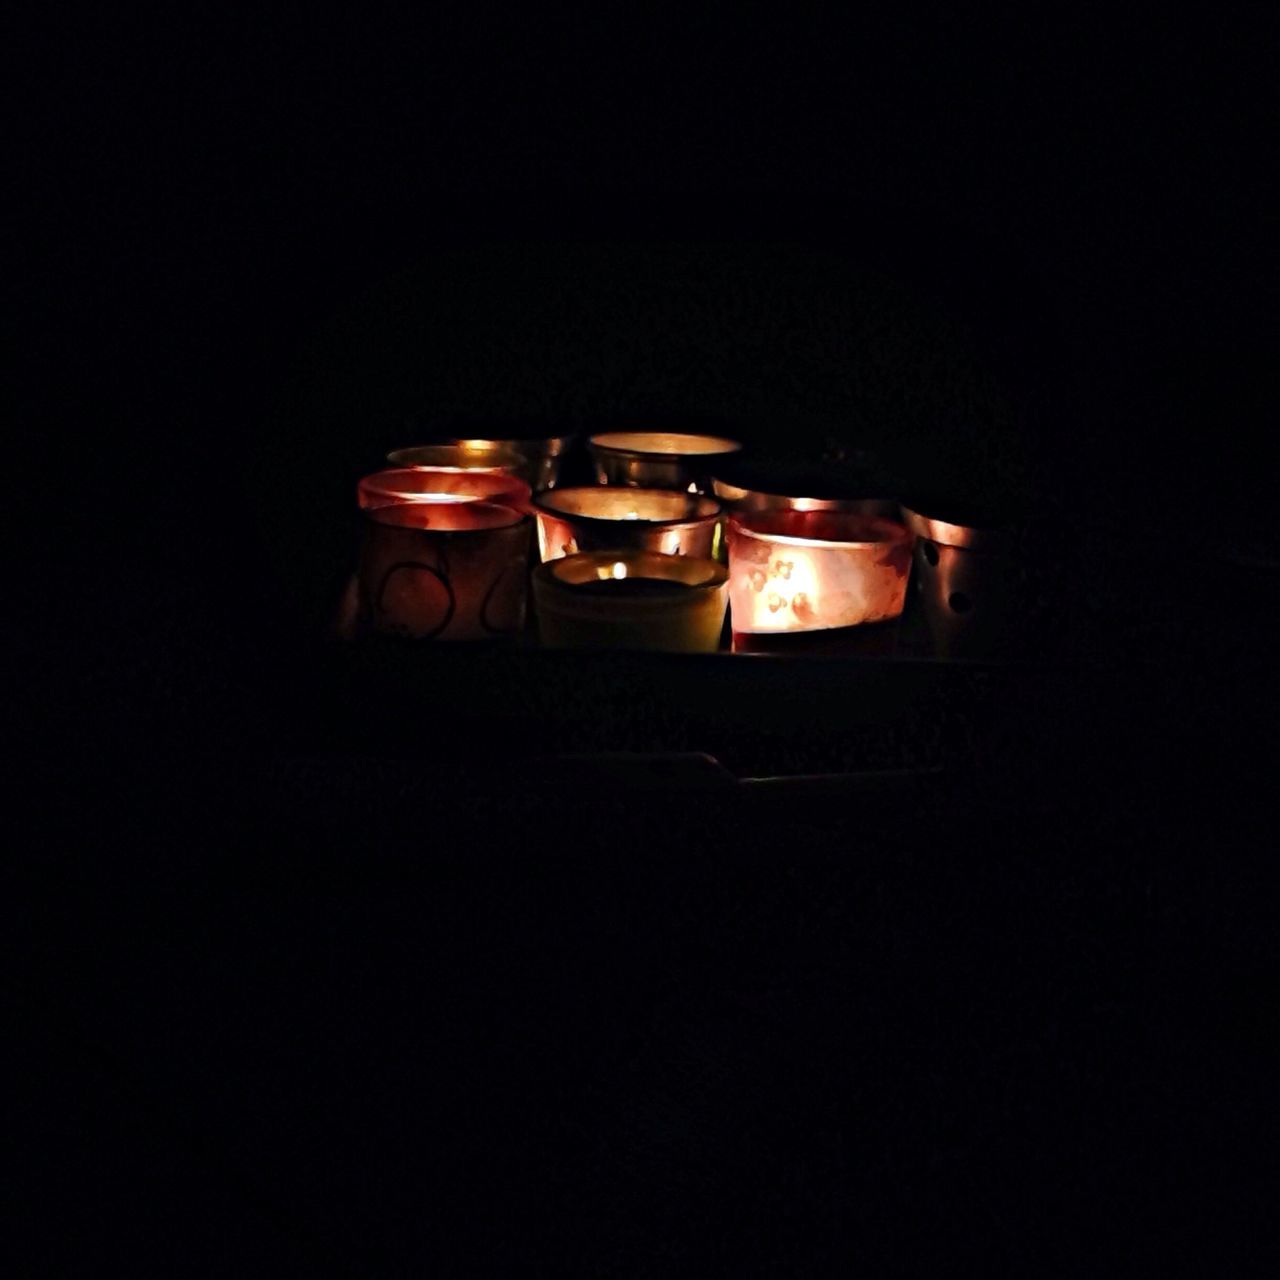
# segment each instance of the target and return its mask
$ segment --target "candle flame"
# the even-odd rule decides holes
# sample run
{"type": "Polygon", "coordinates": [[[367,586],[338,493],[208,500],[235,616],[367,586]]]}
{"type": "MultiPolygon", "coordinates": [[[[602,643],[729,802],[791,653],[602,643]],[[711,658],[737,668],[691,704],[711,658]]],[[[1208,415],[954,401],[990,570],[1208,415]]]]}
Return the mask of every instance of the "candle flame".
{"type": "Polygon", "coordinates": [[[697,483],[691,482],[688,487],[687,492],[690,494],[695,494],[698,492],[696,484],[697,483]]]}
{"type": "Polygon", "coordinates": [[[624,579],[627,575],[627,567],[625,563],[621,562],[615,562],[612,567],[612,577],[615,579],[624,579]]]}

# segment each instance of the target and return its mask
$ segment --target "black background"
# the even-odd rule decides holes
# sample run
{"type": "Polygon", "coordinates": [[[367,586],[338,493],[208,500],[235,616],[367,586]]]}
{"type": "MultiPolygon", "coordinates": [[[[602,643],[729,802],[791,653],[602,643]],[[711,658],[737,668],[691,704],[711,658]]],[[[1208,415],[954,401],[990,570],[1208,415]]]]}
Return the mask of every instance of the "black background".
{"type": "Polygon", "coordinates": [[[47,1264],[89,1257],[188,1271],[398,1272],[416,1265],[705,1275],[742,1256],[771,1271],[820,1274],[855,1260],[882,1274],[962,1263],[1005,1270],[1110,1270],[1198,1252],[1236,1271],[1253,1253],[1265,1172],[1266,863],[1274,690],[1262,623],[1275,576],[1229,559],[1274,555],[1261,442],[1273,342],[1261,91],[1274,33],[1218,18],[1196,27],[1081,13],[1068,23],[888,18],[843,31],[832,16],[653,20],[481,19],[439,6],[414,31],[321,21],[235,23],[215,12],[30,25],[15,44],[25,145],[14,193],[23,263],[13,290],[22,424],[16,457],[18,709],[38,818],[24,837],[20,1048],[31,1060],[24,1180],[47,1264]],[[312,635],[341,552],[323,513],[428,386],[396,341],[420,333],[458,397],[492,395],[485,344],[507,319],[546,353],[546,405],[591,416],[625,406],[674,414],[712,402],[749,343],[777,367],[775,411],[880,445],[951,442],[941,479],[963,488],[993,455],[1053,514],[1083,616],[1072,672],[1015,683],[968,735],[973,757],[928,794],[788,803],[674,790],[587,793],[457,763],[497,753],[479,725],[390,760],[359,734],[360,685],[336,698],[312,635]],[[843,271],[869,335],[849,383],[815,389],[806,337],[843,271]],[[651,363],[610,364],[608,331],[545,341],[547,282],[569,300],[613,298],[614,341],[686,325],[680,341],[635,342],[651,363]],[[794,346],[768,349],[779,293],[801,302],[794,346]],[[322,550],[280,563],[309,520],[322,550]],[[942,430],[959,378],[969,410],[961,428],[942,430]],[[619,290],[659,262],[671,286],[619,290]],[[736,327],[717,320],[716,300],[738,291],[736,327]]]}

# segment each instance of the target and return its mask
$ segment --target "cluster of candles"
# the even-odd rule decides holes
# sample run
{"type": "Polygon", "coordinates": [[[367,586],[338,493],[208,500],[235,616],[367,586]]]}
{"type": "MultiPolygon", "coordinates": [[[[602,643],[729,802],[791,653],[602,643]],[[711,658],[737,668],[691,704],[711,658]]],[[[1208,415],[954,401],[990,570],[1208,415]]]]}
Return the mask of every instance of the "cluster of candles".
{"type": "Polygon", "coordinates": [[[540,643],[550,647],[612,647],[708,653],[720,647],[728,609],[734,649],[751,649],[763,638],[892,622],[903,612],[914,553],[921,575],[961,572],[971,530],[928,518],[885,498],[839,499],[768,491],[786,484],[744,487],[733,478],[739,443],[707,435],[628,431],[594,435],[587,442],[596,484],[565,487],[558,484],[568,441],[457,440],[391,452],[386,469],[360,479],[357,492],[365,529],[358,576],[359,617],[374,632],[420,639],[476,640],[522,632],[531,587],[540,643]]]}

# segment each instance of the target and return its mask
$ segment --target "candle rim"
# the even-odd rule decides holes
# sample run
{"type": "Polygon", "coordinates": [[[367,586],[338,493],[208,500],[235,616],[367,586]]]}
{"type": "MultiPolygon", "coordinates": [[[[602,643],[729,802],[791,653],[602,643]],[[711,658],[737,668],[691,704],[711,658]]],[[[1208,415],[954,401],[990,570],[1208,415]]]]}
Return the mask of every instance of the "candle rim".
{"type": "Polygon", "coordinates": [[[571,554],[546,561],[535,568],[534,574],[558,590],[569,592],[587,582],[606,580],[598,577],[585,579],[579,582],[565,580],[564,573],[573,572],[589,564],[596,568],[617,563],[628,565],[627,577],[610,580],[625,581],[629,578],[653,577],[672,582],[697,592],[714,591],[728,583],[728,566],[706,557],[684,557],[631,548],[608,548],[571,554]],[[669,574],[631,573],[632,566],[671,569],[669,574]],[[696,581],[688,581],[682,575],[696,569],[703,575],[696,581]]]}
{"type": "Polygon", "coordinates": [[[588,485],[562,487],[537,494],[532,501],[539,512],[565,521],[601,525],[624,523],[636,526],[672,528],[699,525],[718,519],[723,513],[723,507],[718,500],[707,495],[647,487],[588,485]],[[602,492],[622,494],[659,495],[664,499],[679,498],[697,506],[709,504],[712,509],[700,515],[696,513],[668,519],[654,518],[638,515],[634,517],[593,515],[567,511],[553,504],[572,494],[602,492]]]}
{"type": "Polygon", "coordinates": [[[481,501],[462,501],[451,503],[390,503],[362,508],[365,519],[384,528],[398,528],[413,533],[426,534],[438,537],[464,537],[490,534],[532,522],[530,515],[502,503],[481,501]],[[425,508],[438,509],[447,506],[464,508],[470,516],[480,516],[485,519],[495,516],[505,517],[500,521],[484,524],[477,527],[457,529],[422,527],[402,523],[384,517],[399,515],[404,520],[412,510],[425,508]]]}
{"type": "MultiPolygon", "coordinates": [[[[781,545],[804,549],[816,547],[826,549],[890,547],[908,543],[915,537],[910,528],[901,522],[884,517],[871,516],[867,519],[877,519],[897,531],[891,537],[879,539],[855,539],[841,540],[772,532],[751,528],[740,516],[730,514],[729,519],[730,530],[781,545]]],[[[778,514],[778,510],[751,513],[757,517],[778,514]]],[[[846,514],[837,512],[817,512],[813,514],[846,514]]]]}
{"type": "Polygon", "coordinates": [[[424,453],[428,451],[443,451],[455,455],[466,452],[466,441],[438,441],[399,447],[388,451],[385,458],[391,469],[454,471],[466,473],[482,473],[501,474],[526,464],[528,459],[517,450],[502,442],[486,442],[490,448],[474,450],[477,456],[494,455],[493,461],[480,462],[474,466],[460,466],[443,462],[415,462],[408,460],[411,455],[424,453]]]}
{"type": "Polygon", "coordinates": [[[740,452],[743,447],[741,442],[725,437],[704,434],[666,431],[619,430],[592,434],[587,441],[588,449],[606,452],[662,459],[719,456],[740,452]],[[642,439],[646,437],[664,438],[669,440],[706,441],[722,447],[689,450],[651,449],[609,442],[622,439],[642,439]]]}
{"type": "Polygon", "coordinates": [[[360,478],[357,488],[358,500],[363,508],[367,505],[364,500],[366,494],[381,497],[385,496],[399,502],[412,502],[414,493],[422,494],[436,492],[454,500],[506,501],[527,502],[531,495],[530,486],[518,477],[502,472],[492,472],[475,469],[422,466],[384,468],[360,478]],[[473,481],[483,481],[482,486],[495,486],[489,493],[465,494],[446,489],[434,491],[426,488],[397,490],[391,477],[428,477],[434,475],[453,479],[465,477],[473,481]]]}

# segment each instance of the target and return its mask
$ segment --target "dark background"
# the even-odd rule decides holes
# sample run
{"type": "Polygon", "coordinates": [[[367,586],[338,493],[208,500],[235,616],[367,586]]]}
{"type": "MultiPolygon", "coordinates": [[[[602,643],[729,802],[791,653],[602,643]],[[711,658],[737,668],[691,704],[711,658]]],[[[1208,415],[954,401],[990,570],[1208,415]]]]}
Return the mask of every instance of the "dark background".
{"type": "MultiPolygon", "coordinates": [[[[27,28],[16,45],[25,146],[14,197],[24,267],[14,285],[20,419],[19,671],[15,714],[37,804],[22,844],[20,1050],[30,1061],[26,1189],[46,1261],[119,1256],[183,1272],[399,1271],[424,1259],[540,1271],[705,1274],[744,1256],[773,1271],[819,1274],[856,1259],[885,1274],[962,1261],[1000,1270],[1116,1269],[1194,1253],[1237,1271],[1252,1254],[1267,1171],[1263,986],[1271,977],[1265,879],[1275,690],[1264,626],[1276,584],[1263,445],[1274,341],[1260,85],[1275,43],[1262,21],[1179,26],[1082,13],[1067,25],[867,19],[850,33],[829,17],[625,24],[601,9],[591,30],[540,15],[489,23],[437,6],[421,31],[231,22],[214,13],[27,28]],[[501,720],[379,740],[398,672],[343,666],[315,637],[347,550],[350,483],[425,402],[595,420],[619,413],[725,415],[753,439],[871,446],[907,480],[985,497],[1029,494],[1048,520],[1064,618],[1034,670],[939,686],[886,731],[866,707],[905,698],[891,671],[797,674],[793,725],[770,773],[945,763],[943,777],[823,795],[681,787],[657,774],[639,794],[528,759],[577,748],[704,749],[718,717],[702,671],[629,665],[591,677],[611,689],[604,731],[556,721],[554,693],[501,720]]],[[[462,659],[439,680],[519,683],[462,659]]],[[[417,672],[413,703],[429,726],[434,673],[417,672]]],[[[743,728],[740,755],[767,766],[769,752],[743,728]]]]}

